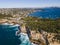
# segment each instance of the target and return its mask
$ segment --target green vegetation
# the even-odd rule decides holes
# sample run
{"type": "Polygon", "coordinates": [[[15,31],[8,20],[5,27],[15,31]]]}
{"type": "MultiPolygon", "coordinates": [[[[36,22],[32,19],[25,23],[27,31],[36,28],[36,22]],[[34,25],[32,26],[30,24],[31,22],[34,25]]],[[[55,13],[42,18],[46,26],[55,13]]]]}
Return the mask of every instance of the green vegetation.
{"type": "Polygon", "coordinates": [[[44,19],[33,17],[27,17],[23,19],[26,21],[26,26],[29,26],[31,28],[29,29],[36,30],[41,29],[47,31],[48,32],[52,32],[56,33],[60,32],[60,19],[52,20],[54,19],[44,19]]]}
{"type": "Polygon", "coordinates": [[[8,18],[13,16],[9,14],[8,15],[4,14],[2,14],[0,13],[0,19],[6,18],[7,17],[8,18]]]}

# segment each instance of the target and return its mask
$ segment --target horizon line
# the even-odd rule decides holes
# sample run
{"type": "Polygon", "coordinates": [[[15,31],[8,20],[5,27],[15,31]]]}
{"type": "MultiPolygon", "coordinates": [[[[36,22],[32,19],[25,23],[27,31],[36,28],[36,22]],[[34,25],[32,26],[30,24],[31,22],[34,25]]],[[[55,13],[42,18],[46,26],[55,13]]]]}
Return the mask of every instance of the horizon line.
{"type": "Polygon", "coordinates": [[[60,8],[60,6],[48,6],[44,7],[0,7],[1,8],[47,8],[52,7],[56,7],[60,8]]]}

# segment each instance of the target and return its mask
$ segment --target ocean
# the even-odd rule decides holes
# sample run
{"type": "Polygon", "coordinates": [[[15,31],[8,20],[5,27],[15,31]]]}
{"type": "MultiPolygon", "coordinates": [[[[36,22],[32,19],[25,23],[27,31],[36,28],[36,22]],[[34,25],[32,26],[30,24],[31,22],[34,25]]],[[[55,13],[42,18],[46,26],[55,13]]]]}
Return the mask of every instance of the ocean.
{"type": "Polygon", "coordinates": [[[22,33],[17,35],[16,36],[16,31],[20,30],[19,29],[19,26],[15,25],[5,24],[0,24],[0,45],[31,45],[31,43],[30,43],[27,33],[26,35],[22,33]],[[18,35],[19,35],[19,36],[18,37],[18,35]]]}
{"type": "Polygon", "coordinates": [[[54,7],[55,8],[51,7],[49,8],[44,8],[38,9],[41,11],[32,12],[34,13],[29,14],[29,16],[42,18],[48,18],[51,19],[49,18],[54,19],[60,18],[60,8],[54,7]]]}

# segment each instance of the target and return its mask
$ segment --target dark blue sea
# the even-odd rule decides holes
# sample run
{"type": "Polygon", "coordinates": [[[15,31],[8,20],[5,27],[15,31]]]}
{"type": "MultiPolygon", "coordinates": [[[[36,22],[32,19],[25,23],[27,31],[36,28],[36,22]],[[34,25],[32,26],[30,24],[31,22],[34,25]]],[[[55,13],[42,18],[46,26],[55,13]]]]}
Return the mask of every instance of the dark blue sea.
{"type": "Polygon", "coordinates": [[[20,41],[16,35],[15,34],[18,29],[16,26],[8,25],[0,25],[0,45],[17,45],[21,42],[20,41]]]}
{"type": "Polygon", "coordinates": [[[20,34],[18,35],[20,36],[16,35],[16,31],[20,30],[19,29],[18,27],[20,26],[11,25],[7,24],[9,25],[0,24],[0,45],[31,45],[31,44],[27,35],[26,33],[26,35],[22,33],[20,34]]]}
{"type": "Polygon", "coordinates": [[[30,16],[42,18],[48,18],[55,19],[60,18],[60,8],[55,7],[52,7],[48,8],[42,8],[37,10],[41,10],[40,11],[34,12],[28,15],[30,16]]]}

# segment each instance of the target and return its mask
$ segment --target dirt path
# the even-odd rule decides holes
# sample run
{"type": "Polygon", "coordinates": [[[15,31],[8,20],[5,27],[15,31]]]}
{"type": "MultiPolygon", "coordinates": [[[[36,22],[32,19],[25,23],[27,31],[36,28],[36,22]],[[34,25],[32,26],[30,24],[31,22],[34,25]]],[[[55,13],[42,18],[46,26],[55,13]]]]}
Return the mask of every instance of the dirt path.
{"type": "Polygon", "coordinates": [[[60,45],[59,43],[52,43],[49,45],[60,45]]]}

